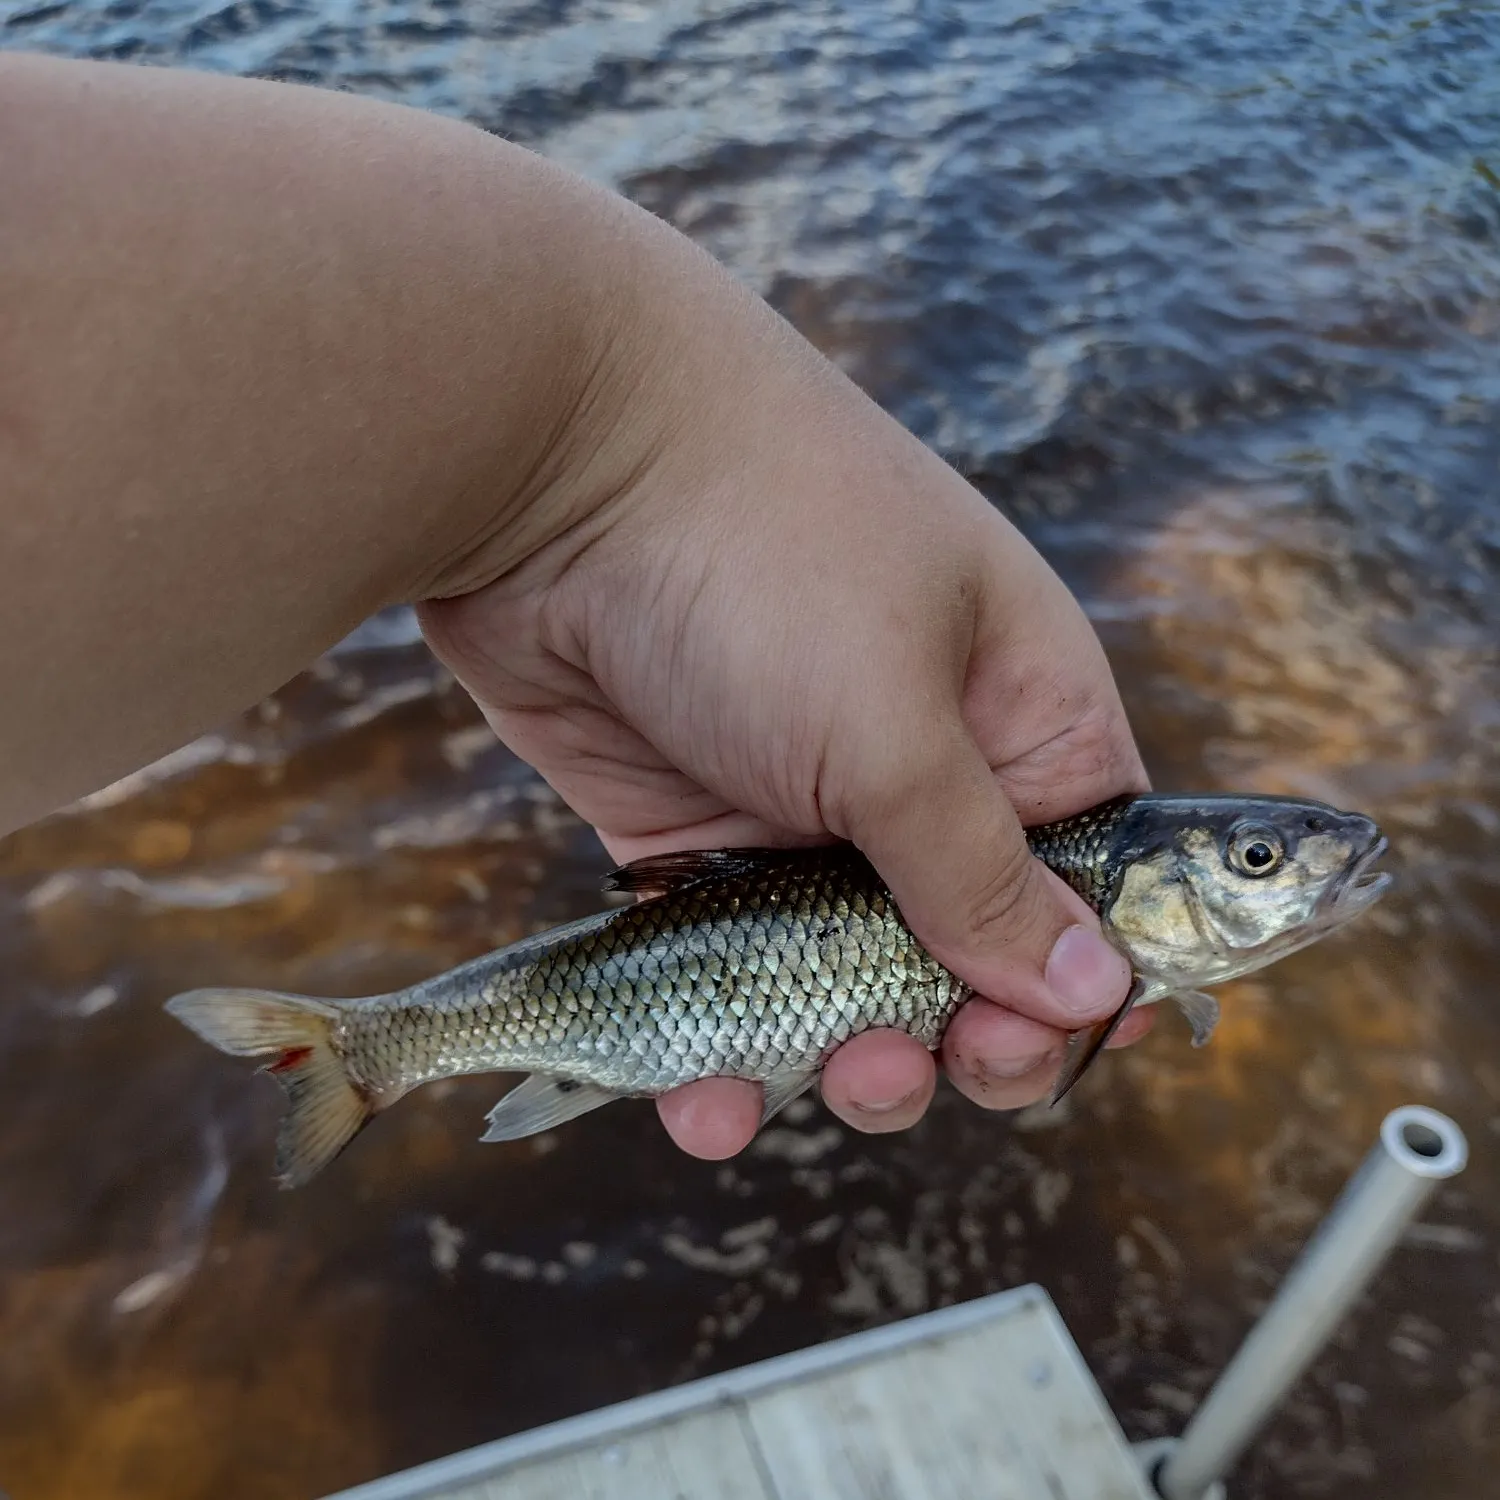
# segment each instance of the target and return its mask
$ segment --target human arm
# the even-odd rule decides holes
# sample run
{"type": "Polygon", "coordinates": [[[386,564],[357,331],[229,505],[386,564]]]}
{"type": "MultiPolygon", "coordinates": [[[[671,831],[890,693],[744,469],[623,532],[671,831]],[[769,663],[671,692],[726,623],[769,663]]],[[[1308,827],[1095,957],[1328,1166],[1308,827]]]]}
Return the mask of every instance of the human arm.
{"type": "MultiPolygon", "coordinates": [[[[538,767],[620,858],[669,847],[846,836],[870,853],[923,941],[983,994],[950,1027],[943,1059],[957,1086],[983,1103],[1010,1108],[1044,1090],[1066,1028],[1113,1010],[1126,985],[1119,956],[1076,932],[1046,978],[1054,942],[1093,919],[1026,851],[1019,824],[1060,816],[1145,782],[1103,654],[1074,600],[1021,537],[979,496],[690,243],[621,200],[468,127],[339,95],[152,70],[0,58],[0,436],[6,545],[0,561],[0,688],[10,709],[0,729],[0,828],[16,826],[205,730],[281,683],[378,606],[420,600],[424,628],[511,747],[538,767]]],[[[909,1037],[875,1032],[844,1047],[824,1073],[830,1106],[865,1130],[909,1125],[931,1097],[934,1063],[909,1037]]],[[[754,1088],[713,1079],[662,1102],[669,1129],[691,1151],[721,1155],[750,1138],[754,1088]]]]}

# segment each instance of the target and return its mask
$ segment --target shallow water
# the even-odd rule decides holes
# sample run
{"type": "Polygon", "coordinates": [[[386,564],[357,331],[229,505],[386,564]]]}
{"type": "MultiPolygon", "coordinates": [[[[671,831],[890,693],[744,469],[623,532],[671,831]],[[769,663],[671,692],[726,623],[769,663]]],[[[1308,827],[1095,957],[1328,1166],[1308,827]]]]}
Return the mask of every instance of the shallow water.
{"type": "Polygon", "coordinates": [[[482,1149],[474,1140],[496,1087],[476,1080],[412,1096],[308,1192],[280,1196],[267,1183],[277,1093],[199,1046],[159,1011],[170,992],[212,981],[350,994],[385,989],[597,905],[598,846],[486,732],[398,615],[380,621],[223,733],[0,847],[0,1484],[20,1500],[297,1499],[600,1403],[1032,1278],[1051,1289],[1132,1437],[1175,1431],[1395,1103],[1432,1102],[1470,1133],[1474,1164],[1448,1188],[1238,1473],[1238,1497],[1480,1497],[1500,1462],[1500,411],[1500,5],[1428,3],[887,3],[203,3],[0,5],[0,44],[318,81],[466,116],[615,184],[700,239],[1022,524],[1084,597],[1107,643],[1157,784],[1303,792],[1374,812],[1393,839],[1401,884],[1358,928],[1225,992],[1225,1024],[1201,1053],[1170,1018],[1051,1113],[988,1118],[950,1093],[904,1138],[859,1139],[810,1104],[723,1167],[674,1156],[645,1105],[621,1105],[536,1141],[482,1149]]]}

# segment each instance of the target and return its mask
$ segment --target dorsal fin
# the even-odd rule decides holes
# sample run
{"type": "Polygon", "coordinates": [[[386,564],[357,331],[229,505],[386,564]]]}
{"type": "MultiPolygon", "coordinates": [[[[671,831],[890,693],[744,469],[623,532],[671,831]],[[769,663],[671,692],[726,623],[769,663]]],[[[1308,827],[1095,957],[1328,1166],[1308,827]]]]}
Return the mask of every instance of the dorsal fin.
{"type": "Polygon", "coordinates": [[[731,848],[713,850],[679,851],[646,856],[614,870],[604,879],[603,888],[607,891],[627,892],[646,897],[665,895],[708,880],[748,875],[795,856],[799,851],[783,848],[731,848]]]}

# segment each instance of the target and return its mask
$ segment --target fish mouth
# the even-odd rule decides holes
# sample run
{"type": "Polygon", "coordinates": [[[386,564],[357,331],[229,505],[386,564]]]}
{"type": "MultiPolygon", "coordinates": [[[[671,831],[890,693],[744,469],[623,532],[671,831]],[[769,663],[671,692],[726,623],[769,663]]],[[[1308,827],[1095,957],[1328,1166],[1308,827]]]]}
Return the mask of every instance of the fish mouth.
{"type": "Polygon", "coordinates": [[[1384,835],[1378,833],[1371,845],[1351,866],[1334,891],[1329,912],[1341,921],[1357,915],[1375,903],[1389,887],[1394,877],[1390,873],[1372,868],[1389,849],[1389,841],[1384,835]]]}

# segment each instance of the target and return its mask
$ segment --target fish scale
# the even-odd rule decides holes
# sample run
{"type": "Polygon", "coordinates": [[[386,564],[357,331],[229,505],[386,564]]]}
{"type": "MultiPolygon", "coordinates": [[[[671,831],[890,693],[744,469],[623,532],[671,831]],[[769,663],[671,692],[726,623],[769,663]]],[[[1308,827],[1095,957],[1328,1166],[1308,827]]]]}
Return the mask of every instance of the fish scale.
{"type": "Polygon", "coordinates": [[[1129,811],[1142,799],[1124,795],[1066,820],[1028,831],[1028,841],[1033,853],[1059,875],[1096,911],[1103,910],[1121,866],[1118,835],[1129,811]]]}
{"type": "Polygon", "coordinates": [[[344,1013],[332,1043],[363,1085],[381,1098],[399,1094],[435,1078],[498,1070],[540,1071],[565,1065],[572,1079],[621,1091],[653,1093],[707,1074],[754,1077],[814,1048],[818,1054],[870,1026],[898,1021],[931,1046],[964,990],[950,973],[913,945],[886,889],[837,849],[824,855],[789,854],[785,867],[753,878],[705,882],[679,895],[618,910],[594,930],[533,949],[517,966],[450,975],[438,1006],[424,985],[407,996],[379,997],[344,1013]]]}

